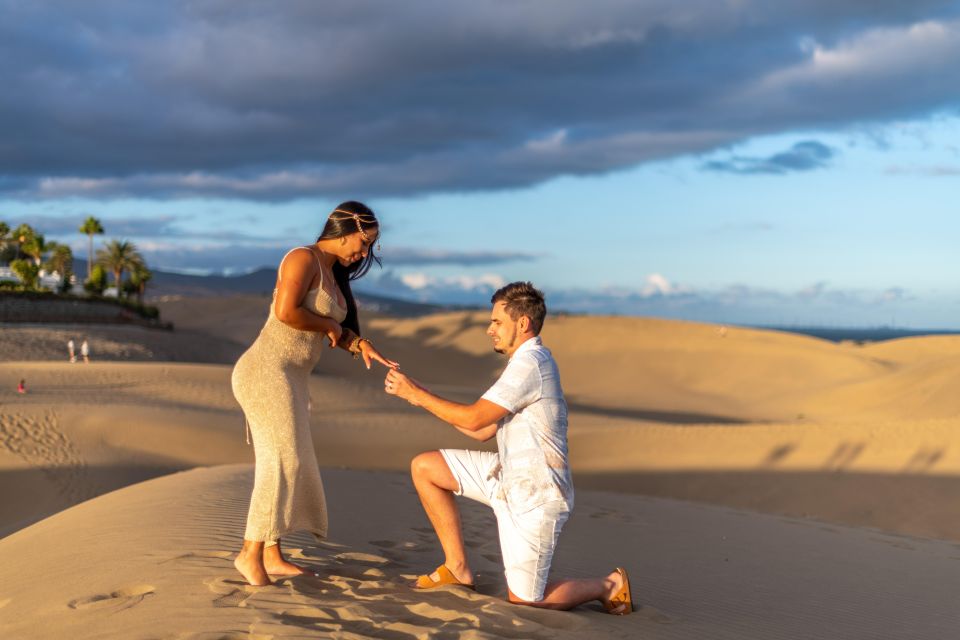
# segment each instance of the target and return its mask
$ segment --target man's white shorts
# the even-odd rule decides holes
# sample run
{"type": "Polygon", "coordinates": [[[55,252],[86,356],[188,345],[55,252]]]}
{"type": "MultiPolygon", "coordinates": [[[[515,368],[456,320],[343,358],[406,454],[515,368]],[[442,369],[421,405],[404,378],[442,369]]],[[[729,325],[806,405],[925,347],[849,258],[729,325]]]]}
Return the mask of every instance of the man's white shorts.
{"type": "Polygon", "coordinates": [[[513,514],[500,496],[499,477],[499,457],[497,453],[467,450],[444,449],[440,451],[459,486],[458,494],[490,506],[496,515],[507,583],[511,592],[525,601],[534,602],[542,600],[555,547],[562,527],[569,517],[569,511],[564,501],[552,501],[521,514],[513,514]]]}

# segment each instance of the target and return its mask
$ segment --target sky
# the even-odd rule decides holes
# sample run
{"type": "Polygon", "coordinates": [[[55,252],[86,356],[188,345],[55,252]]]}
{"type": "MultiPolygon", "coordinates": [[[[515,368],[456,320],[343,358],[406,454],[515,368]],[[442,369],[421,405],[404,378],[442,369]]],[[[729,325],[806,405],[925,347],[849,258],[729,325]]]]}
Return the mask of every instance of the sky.
{"type": "Polygon", "coordinates": [[[349,2],[209,0],[59,2],[0,0],[0,219],[12,227],[24,221],[86,256],[87,239],[76,231],[89,214],[101,219],[107,238],[131,240],[155,269],[234,274],[276,265],[287,249],[314,241],[330,211],[342,200],[359,199],[373,207],[382,222],[382,266],[357,283],[357,289],[430,302],[485,304],[497,286],[528,279],[545,291],[549,309],[766,325],[960,329],[960,264],[955,257],[960,215],[960,3],[936,1],[591,0],[349,2]]]}

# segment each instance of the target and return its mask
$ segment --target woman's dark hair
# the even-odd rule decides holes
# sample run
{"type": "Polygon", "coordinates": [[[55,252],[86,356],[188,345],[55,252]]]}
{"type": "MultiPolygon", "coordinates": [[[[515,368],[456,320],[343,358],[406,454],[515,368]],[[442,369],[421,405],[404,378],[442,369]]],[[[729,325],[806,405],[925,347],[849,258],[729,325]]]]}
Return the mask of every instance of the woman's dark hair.
{"type": "MultiPolygon", "coordinates": [[[[372,230],[379,232],[379,223],[373,211],[361,202],[347,201],[338,205],[328,219],[317,241],[344,237],[359,231],[368,232],[372,230]]],[[[332,269],[335,280],[347,303],[347,315],[341,326],[351,330],[360,336],[359,320],[356,302],[352,293],[350,281],[360,278],[368,272],[374,262],[381,266],[381,260],[375,253],[375,245],[370,245],[367,256],[346,267],[335,261],[332,269]]]]}

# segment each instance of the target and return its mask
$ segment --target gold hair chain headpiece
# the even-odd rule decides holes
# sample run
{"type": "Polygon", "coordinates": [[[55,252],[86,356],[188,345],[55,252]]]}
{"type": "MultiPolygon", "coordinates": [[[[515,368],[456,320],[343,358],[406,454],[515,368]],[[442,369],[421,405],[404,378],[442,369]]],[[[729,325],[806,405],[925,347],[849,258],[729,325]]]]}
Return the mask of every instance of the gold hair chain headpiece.
{"type": "MultiPolygon", "coordinates": [[[[363,228],[361,222],[369,224],[376,224],[377,222],[376,218],[370,214],[362,214],[350,211],[338,209],[335,209],[333,213],[339,213],[353,218],[357,226],[358,231],[361,235],[364,241],[369,241],[369,236],[363,228]]],[[[377,250],[380,251],[381,247],[378,236],[377,250]]],[[[346,218],[337,218],[340,220],[344,220],[346,218]]]]}

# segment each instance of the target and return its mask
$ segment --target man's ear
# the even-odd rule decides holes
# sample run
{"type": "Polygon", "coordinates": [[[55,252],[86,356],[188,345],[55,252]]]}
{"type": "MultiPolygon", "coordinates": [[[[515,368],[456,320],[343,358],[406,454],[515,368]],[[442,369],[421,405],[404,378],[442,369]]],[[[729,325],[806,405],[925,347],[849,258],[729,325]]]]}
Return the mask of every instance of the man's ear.
{"type": "Polygon", "coordinates": [[[521,333],[525,333],[529,331],[531,324],[529,317],[525,316],[521,316],[518,320],[518,328],[521,333]]]}

